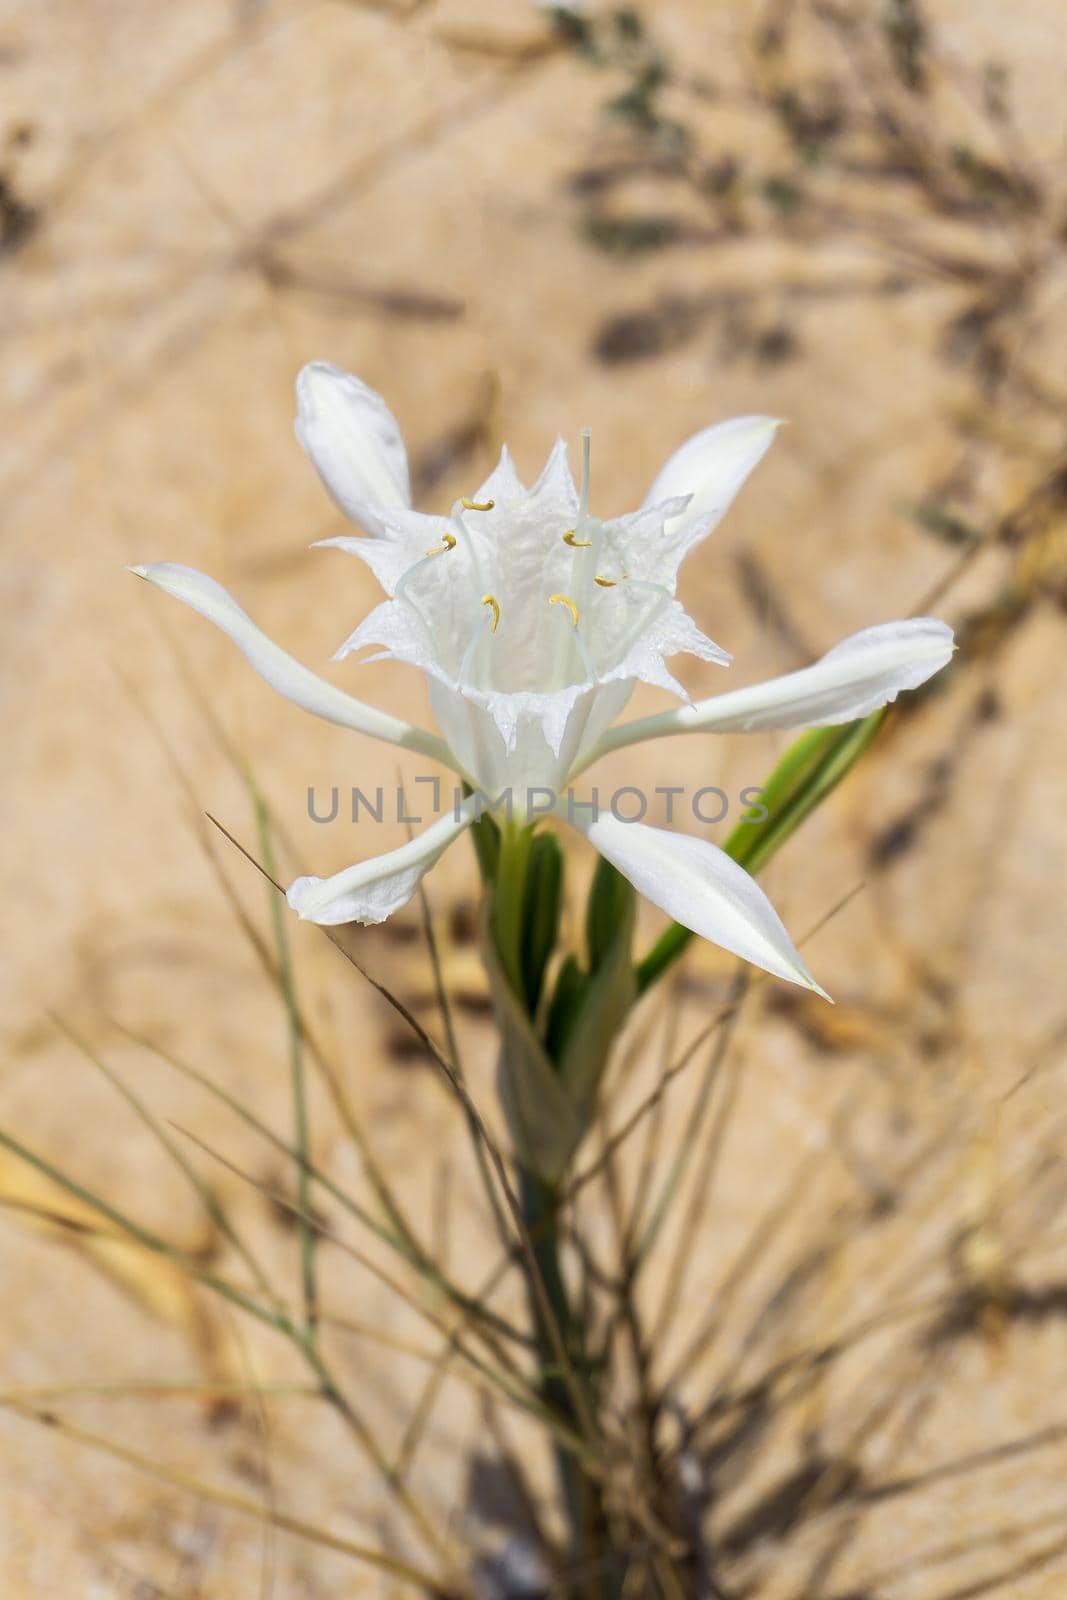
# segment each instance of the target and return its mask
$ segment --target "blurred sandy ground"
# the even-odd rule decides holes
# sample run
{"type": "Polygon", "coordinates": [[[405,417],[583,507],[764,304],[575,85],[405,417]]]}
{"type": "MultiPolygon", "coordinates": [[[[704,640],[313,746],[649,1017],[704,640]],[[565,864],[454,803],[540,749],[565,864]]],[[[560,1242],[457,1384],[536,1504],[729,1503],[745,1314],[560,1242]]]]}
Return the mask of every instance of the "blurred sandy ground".
{"type": "MultiPolygon", "coordinates": [[[[965,300],[951,281],[894,297],[832,296],[803,312],[790,360],[727,353],[729,313],[648,361],[610,364],[593,353],[606,322],[661,299],[762,284],[754,315],[774,325],[791,314],[776,281],[862,267],[848,238],[816,252],[804,239],[613,258],[584,241],[570,178],[603,142],[606,82],[555,45],[535,9],[501,0],[422,5],[8,0],[0,9],[3,620],[2,1123],[187,1246],[210,1245],[199,1211],[150,1138],[46,1015],[58,1011],[169,1116],[276,1184],[285,1173],[229,1119],[116,1030],[116,1019],[215,1075],[284,1127],[288,1092],[283,1012],[222,898],[159,731],[196,799],[252,843],[248,803],[176,663],[180,656],[257,776],[306,869],[331,872],[384,837],[306,821],[307,785],[393,783],[395,759],[274,701],[225,641],[134,583],[123,564],[165,557],[209,569],[285,647],[318,668],[376,597],[369,573],[307,543],[340,527],[291,434],[292,379],[304,360],[323,355],[382,388],[401,419],[430,505],[474,489],[501,430],[531,477],[555,435],[592,423],[598,508],[633,505],[674,443],[712,418],[758,409],[793,422],[687,580],[690,609],[735,655],[734,682],[793,667],[860,626],[910,611],[959,557],[920,529],[907,508],[957,462],[959,416],[976,404],[969,378],[943,359],[940,329],[965,300]]],[[[793,1253],[819,1242],[832,1208],[876,1181],[914,1137],[952,1128],[955,1152],[882,1226],[852,1240],[788,1307],[777,1350],[856,1321],[882,1293],[1026,1284],[1028,1314],[995,1316],[933,1357],[905,1342],[849,1362],[721,1493],[735,1519],[791,1472],[807,1447],[860,1460],[872,1483],[934,1473],[927,1489],[824,1510],[763,1548],[760,1595],[948,1596],[1018,1563],[1005,1592],[1024,1600],[1063,1595],[1063,1557],[1030,1558],[1057,1536],[1064,1468],[1062,1146],[1064,617],[1054,595],[1040,596],[895,734],[766,879],[787,923],[801,932],[862,879],[868,887],[809,947],[811,963],[841,1003],[832,1020],[783,1001],[742,1028],[735,1059],[746,1068],[686,1313],[695,1325],[756,1221],[811,1151],[828,1152],[792,1208],[793,1253]],[[913,1553],[956,1541],[962,1554],[883,1581],[876,1575],[913,1553]],[[902,1417],[864,1419],[895,1386],[911,1395],[902,1417]],[[810,1576],[844,1526],[845,1550],[823,1581],[810,1576]],[[900,850],[885,848],[886,828],[912,817],[900,850]]],[[[0,1572],[10,1597],[255,1594],[266,1570],[278,1595],[346,1595],[378,1584],[344,1562],[177,1494],[21,1419],[4,1416],[0,1572]]],[[[3,1389],[85,1380],[284,1377],[293,1360],[142,1259],[42,1227],[24,1207],[63,1207],[55,1191],[3,1159],[3,1389]]],[[[64,1413],[166,1462],[280,1502],[349,1536],[397,1537],[395,1523],[339,1428],[299,1399],[272,1406],[269,1432],[186,1399],[67,1400],[64,1413]]],[[[469,1247],[472,1180],[455,1124],[427,1070],[400,1053],[395,1025],[313,933],[296,934],[302,989],[414,1214],[446,1213],[454,1257],[469,1247]],[[452,1168],[427,1160],[450,1135],[452,1168]]],[[[1060,0],[939,0],[939,46],[956,61],[1006,60],[1029,155],[1053,183],[1064,155],[1060,0]]],[[[746,64],[755,6],[665,0],[653,18],[663,44],[728,86],[746,64]]],[[[421,1490],[455,1514],[480,1418],[450,1391],[415,1465],[421,1490]]],[[[339,1347],[340,1368],[387,1435],[398,1434],[418,1373],[351,1339],[339,1347]]],[[[1040,451],[1062,450],[1062,418],[1007,418],[1020,437],[983,480],[984,511],[995,519],[1024,494],[1040,451]]],[[[672,748],[673,782],[759,783],[782,740],[672,748]]],[[[295,1241],[258,1194],[204,1158],[203,1169],[279,1271],[292,1275],[295,1241]]],[[[977,613],[1009,585],[1018,553],[991,547],[945,595],[949,621],[977,613]]],[[[417,1328],[385,1292],[335,1255],[327,1298],[381,1327],[417,1328]]],[[[773,155],[779,135],[726,100],[688,107],[706,137],[773,155]]],[[[406,668],[323,668],[374,702],[414,717],[424,696],[406,668]]],[[[1033,359],[1052,385],[1062,381],[1065,278],[1052,266],[1033,359]]],[[[418,946],[383,934],[360,949],[411,1000],[428,990],[418,946]]],[[[358,1186],[355,1160],[317,1094],[317,1147],[324,1163],[358,1186]]],[[[473,866],[457,850],[431,880],[437,908],[464,902],[473,866]]],[[[268,905],[251,869],[221,854],[239,898],[265,929],[268,905]]],[[[702,952],[690,1020],[698,1023],[729,966],[702,952]]],[[[723,1363],[761,1305],[768,1281],[743,1288],[723,1363]]],[[[456,986],[478,988],[472,951],[448,952],[456,986]]],[[[487,1044],[473,1017],[464,1026],[477,1065],[487,1044]]],[[[686,682],[703,692],[716,674],[690,663],[686,682]]]]}

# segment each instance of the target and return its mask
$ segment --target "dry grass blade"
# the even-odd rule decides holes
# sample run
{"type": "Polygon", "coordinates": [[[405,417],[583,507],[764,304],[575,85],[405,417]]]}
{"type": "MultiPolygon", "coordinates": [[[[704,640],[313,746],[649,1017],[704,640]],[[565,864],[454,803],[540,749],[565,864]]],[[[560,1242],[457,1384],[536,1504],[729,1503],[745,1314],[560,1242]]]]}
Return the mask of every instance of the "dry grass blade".
{"type": "Polygon", "coordinates": [[[259,1303],[248,1293],[205,1269],[185,1252],[135,1221],[67,1175],[46,1159],[24,1145],[5,1130],[0,1129],[0,1144],[114,1225],[138,1245],[175,1263],[194,1280],[209,1288],[226,1300],[289,1337],[296,1336],[296,1330],[283,1314],[259,1303]]]}
{"type": "MultiPolygon", "coordinates": [[[[444,1028],[449,1057],[461,1082],[464,1077],[455,1028],[452,1008],[444,979],[430,901],[424,884],[420,883],[418,893],[424,936],[430,961],[436,999],[444,1028]]],[[[500,1242],[507,1248],[509,1239],[506,1220],[490,1173],[486,1151],[472,1122],[467,1117],[466,1122],[470,1135],[480,1176],[500,1242]]]]}
{"type": "MultiPolygon", "coordinates": [[[[698,1088],[681,1137],[650,1219],[636,1248],[634,1267],[637,1272],[648,1258],[673,1203],[680,1190],[695,1152],[715,1087],[724,1071],[726,1056],[742,1011],[748,986],[746,975],[742,971],[735,981],[730,1002],[730,1014],[714,1041],[705,1073],[698,1088]]],[[[711,1127],[706,1155],[686,1222],[679,1231],[678,1248],[669,1271],[662,1309],[652,1332],[653,1343],[658,1344],[671,1310],[677,1303],[692,1237],[691,1224],[695,1221],[694,1208],[699,1206],[711,1178],[740,1088],[740,1073],[736,1072],[728,1078],[721,1098],[720,1107],[711,1127]]]]}
{"type": "MultiPolygon", "coordinates": [[[[955,1540],[910,1553],[904,1559],[866,1574],[863,1580],[864,1592],[874,1592],[912,1575],[969,1558],[983,1548],[1000,1552],[1052,1527],[1061,1529],[1061,1538],[1047,1548],[1055,1555],[1067,1547],[1067,1543],[1062,1536],[1062,1530],[1067,1521],[1067,1506],[1024,1521],[1006,1522],[973,1537],[955,1540]]],[[[994,1581],[1000,1585],[1007,1580],[998,1575],[994,1581]]]]}
{"type": "MultiPolygon", "coordinates": [[[[666,1099],[661,1095],[652,1108],[648,1117],[642,1153],[638,1163],[629,1212],[624,1231],[627,1253],[632,1249],[632,1241],[637,1238],[644,1223],[652,1192],[653,1178],[658,1164],[665,1119],[666,1099]]],[[[667,974],[666,982],[660,986],[662,1017],[664,1034],[662,1046],[658,1054],[660,1060],[668,1063],[675,1058],[682,1015],[680,970],[667,974]]]]}
{"type": "Polygon", "coordinates": [[[261,1264],[235,1228],[217,1197],[205,1183],[162,1125],[141,1099],[101,1056],[96,1052],[56,1013],[51,1018],[64,1035],[107,1080],[149,1130],[181,1172],[202,1201],[208,1216],[223,1235],[233,1246],[248,1269],[259,1292],[277,1308],[281,1303],[261,1264]]]}
{"type": "MultiPolygon", "coordinates": [[[[308,1170],[311,1177],[351,1215],[377,1237],[392,1248],[424,1279],[446,1298],[469,1314],[475,1325],[484,1324],[483,1338],[486,1330],[521,1345],[530,1345],[530,1338],[491,1310],[477,1297],[468,1295],[444,1276],[423,1256],[414,1254],[405,1239],[394,1234],[319,1166],[309,1160],[308,1170]]],[[[274,1148],[296,1163],[300,1161],[300,1155],[291,1144],[276,1133],[242,1102],[204,1073],[131,1030],[122,1028],[126,1034],[156,1055],[174,1070],[197,1084],[231,1110],[240,1120],[253,1129],[274,1148]]],[[[502,1264],[502,1270],[512,1263],[510,1255],[502,1264]]],[[[494,1284],[499,1281],[502,1271],[494,1275],[494,1284]]],[[[493,1350],[499,1353],[494,1339],[493,1350]]]]}
{"type": "MultiPolygon", "coordinates": [[[[170,771],[184,797],[192,830],[226,901],[270,982],[281,992],[291,1024],[310,1053],[336,1111],[360,1155],[362,1165],[387,1218],[414,1251],[420,1249],[412,1229],[375,1156],[362,1121],[344,1089],[341,1075],[305,1018],[290,983],[286,984],[282,967],[274,957],[237,896],[211,843],[218,835],[205,825],[205,816],[184,764],[179,760],[165,732],[145,702],[138,686],[124,677],[124,682],[157,740],[170,771]]],[[[262,805],[267,824],[286,841],[261,798],[254,772],[237,751],[222,724],[212,701],[204,694],[168,626],[164,623],[168,644],[179,673],[200,714],[230,766],[256,804],[262,805]]]]}
{"type": "Polygon", "coordinates": [[[730,1307],[749,1274],[755,1270],[774,1238],[793,1210],[799,1195],[804,1193],[811,1179],[822,1164],[822,1150],[808,1153],[785,1185],[780,1196],[756,1224],[736,1262],[715,1291],[713,1311],[689,1341],[672,1370],[664,1387],[672,1392],[685,1380],[727,1322],[730,1307]]]}
{"type": "Polygon", "coordinates": [[[442,1392],[452,1364],[458,1352],[457,1344],[450,1339],[442,1344],[433,1361],[430,1374],[415,1404],[396,1453],[393,1472],[402,1481],[409,1477],[419,1445],[426,1432],[434,1407],[442,1392]]]}
{"type": "MultiPolygon", "coordinates": [[[[468,1363],[479,1377],[495,1391],[551,1429],[572,1452],[588,1456],[588,1448],[584,1441],[556,1419],[525,1380],[517,1367],[508,1361],[506,1371],[496,1371],[460,1342],[459,1335],[466,1323],[460,1322],[451,1329],[432,1311],[412,1298],[403,1286],[360,1250],[334,1233],[318,1219],[307,1217],[309,1225],[314,1226],[318,1236],[369,1272],[446,1336],[446,1342],[438,1352],[409,1351],[430,1362],[435,1370],[432,1379],[443,1375],[449,1358],[455,1354],[468,1363]]],[[[178,1131],[232,1174],[264,1195],[273,1206],[301,1221],[300,1207],[279,1191],[259,1180],[188,1130],[178,1127],[178,1131]]],[[[400,1484],[405,1471],[400,1464],[404,1453],[400,1451],[397,1465],[386,1470],[385,1474],[391,1484],[400,1484]]],[[[326,1318],[335,1326],[346,1326],[334,1318],[326,1318]]],[[[389,1340],[394,1348],[404,1348],[399,1341],[389,1340]]]]}
{"type": "Polygon", "coordinates": [[[132,1379],[120,1381],[71,1380],[48,1384],[18,1386],[0,1391],[0,1404],[11,1406],[35,1404],[39,1402],[78,1397],[100,1398],[231,1399],[289,1397],[322,1400],[318,1385],[289,1383],[219,1382],[186,1381],[166,1379],[132,1379]]]}
{"type": "MultiPolygon", "coordinates": [[[[310,1129],[300,1010],[297,1000],[288,931],[277,896],[270,895],[270,906],[280,984],[285,1004],[291,1073],[294,1140],[297,1156],[297,1185],[302,1218],[310,1218],[310,1129]]],[[[310,1338],[314,1339],[318,1316],[318,1303],[315,1266],[315,1230],[310,1220],[300,1220],[300,1233],[304,1325],[310,1338]]],[[[269,869],[274,872],[273,844],[269,814],[261,793],[249,776],[248,785],[256,818],[261,848],[269,869]]]]}
{"type": "MultiPolygon", "coordinates": [[[[158,1235],[142,1226],[59,1170],[45,1158],[30,1150],[4,1130],[0,1129],[0,1144],[47,1176],[69,1193],[90,1206],[144,1247],[175,1262],[196,1281],[211,1289],[225,1300],[274,1328],[294,1344],[320,1382],[322,1394],[345,1418],[358,1439],[363,1431],[362,1420],[354,1412],[303,1330],[297,1327],[286,1313],[262,1305],[249,1294],[201,1267],[199,1263],[158,1235]]],[[[447,1548],[421,1508],[403,1488],[389,1484],[396,1498],[428,1545],[451,1566],[447,1548]]],[[[382,1457],[382,1470],[388,1484],[388,1470],[382,1457]]],[[[460,1578],[460,1587],[465,1590],[465,1580],[460,1578]]]]}
{"type": "Polygon", "coordinates": [[[43,1412],[3,1399],[4,1406],[14,1414],[53,1430],[63,1437],[114,1458],[168,1485],[229,1510],[267,1522],[296,1537],[338,1552],[414,1586],[431,1595],[441,1593],[441,1584],[435,1574],[410,1562],[363,1544],[345,1539],[326,1530],[220,1486],[207,1483],[189,1474],[167,1467],[119,1442],[74,1425],[50,1412],[43,1412]]]}
{"type": "Polygon", "coordinates": [[[594,1160],[569,1182],[565,1191],[565,1199],[570,1203],[592,1181],[602,1173],[606,1165],[640,1125],[660,1104],[670,1084],[690,1066],[702,1047],[733,1015],[735,1007],[724,1007],[715,1018],[701,1028],[679,1057],[662,1075],[656,1085],[614,1132],[608,1135],[594,1160]]]}
{"type": "MultiPolygon", "coordinates": [[[[583,1386],[575,1370],[546,1287],[520,1203],[508,1177],[503,1159],[467,1089],[457,1076],[455,1069],[409,1009],[382,983],[366,970],[327,926],[323,931],[344,957],[402,1018],[415,1034],[442,1072],[483,1143],[515,1226],[533,1292],[550,1341],[561,1379],[566,1385],[584,1437],[589,1445],[596,1446],[598,1433],[583,1386]]],[[[249,861],[282,894],[282,889],[256,860],[215,818],[211,817],[213,823],[249,861]]]]}
{"type": "MultiPolygon", "coordinates": [[[[635,1130],[659,1105],[668,1087],[692,1062],[704,1044],[733,1017],[738,1007],[734,1004],[726,1006],[700,1030],[677,1061],[667,1068],[653,1090],[644,1098],[616,1131],[608,1136],[602,1150],[591,1164],[574,1177],[567,1186],[564,1198],[569,1202],[601,1171],[604,1163],[632,1134],[635,1130]]],[[[808,931],[798,942],[798,948],[803,948],[864,889],[865,883],[861,881],[837,901],[808,931]]],[[[757,973],[748,980],[750,992],[770,980],[766,974],[757,973]]]]}

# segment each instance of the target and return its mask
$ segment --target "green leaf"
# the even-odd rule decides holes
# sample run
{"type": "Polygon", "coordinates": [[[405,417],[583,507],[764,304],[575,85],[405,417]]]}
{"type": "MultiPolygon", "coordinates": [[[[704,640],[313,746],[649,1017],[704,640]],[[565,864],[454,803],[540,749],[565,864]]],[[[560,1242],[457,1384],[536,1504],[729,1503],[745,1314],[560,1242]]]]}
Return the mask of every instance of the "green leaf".
{"type": "Polygon", "coordinates": [[[589,980],[588,975],[584,973],[576,956],[568,954],[559,970],[546,1024],[546,1048],[553,1062],[559,1061],[589,980]]]}
{"type": "Polygon", "coordinates": [[[527,1008],[532,1016],[536,1012],[542,989],[546,967],[557,942],[563,877],[563,853],[554,833],[536,834],[531,845],[527,869],[522,947],[522,972],[527,1008]]]}
{"type": "MultiPolygon", "coordinates": [[[[491,883],[495,880],[499,863],[501,844],[500,828],[487,810],[471,826],[469,831],[473,842],[482,878],[487,883],[491,883]]],[[[472,791],[465,787],[465,795],[469,796],[472,791]]]]}
{"type": "Polygon", "coordinates": [[[599,857],[587,904],[585,931],[589,968],[594,974],[614,947],[618,931],[628,914],[632,915],[635,892],[627,879],[605,858],[599,857]]]}
{"type": "Polygon", "coordinates": [[[559,1059],[559,1072],[578,1114],[579,1138],[586,1132],[594,1112],[598,1088],[614,1042],[636,995],[636,981],[632,957],[632,943],[636,912],[636,895],[631,885],[607,863],[608,875],[598,871],[590,897],[589,925],[600,919],[590,940],[593,971],[573,1012],[559,1059]]]}
{"type": "Polygon", "coordinates": [[[762,801],[769,814],[762,824],[741,823],[732,831],[724,847],[729,855],[755,875],[843,779],[873,740],[886,714],[883,708],[857,722],[834,728],[812,730],[793,745],[774,772],[764,790],[762,801]]]}
{"type": "MultiPolygon", "coordinates": [[[[812,729],[795,741],[780,760],[762,791],[762,803],[768,814],[761,823],[741,820],[722,848],[754,877],[842,780],[873,740],[886,714],[884,707],[859,721],[835,727],[812,729]]],[[[681,954],[694,936],[690,930],[675,922],[662,936],[636,968],[637,994],[643,994],[681,954]]]]}
{"type": "Polygon", "coordinates": [[[576,1109],[501,961],[488,916],[483,927],[483,953],[500,1039],[497,1073],[498,1093],[516,1154],[521,1165],[550,1185],[560,1178],[581,1136],[576,1109]]]}

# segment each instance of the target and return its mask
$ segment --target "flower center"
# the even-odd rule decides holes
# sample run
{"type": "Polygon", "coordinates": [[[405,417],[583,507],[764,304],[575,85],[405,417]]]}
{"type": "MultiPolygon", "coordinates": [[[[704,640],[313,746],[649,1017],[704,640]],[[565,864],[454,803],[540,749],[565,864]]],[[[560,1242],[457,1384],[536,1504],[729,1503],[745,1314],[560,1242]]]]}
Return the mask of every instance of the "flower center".
{"type": "Polygon", "coordinates": [[[452,508],[447,530],[403,576],[395,589],[434,664],[461,689],[510,694],[548,694],[618,676],[625,657],[674,597],[667,587],[631,575],[620,524],[606,524],[589,512],[591,436],[588,428],[582,432],[582,477],[578,496],[558,455],[530,495],[510,501],[459,499],[452,508]]]}

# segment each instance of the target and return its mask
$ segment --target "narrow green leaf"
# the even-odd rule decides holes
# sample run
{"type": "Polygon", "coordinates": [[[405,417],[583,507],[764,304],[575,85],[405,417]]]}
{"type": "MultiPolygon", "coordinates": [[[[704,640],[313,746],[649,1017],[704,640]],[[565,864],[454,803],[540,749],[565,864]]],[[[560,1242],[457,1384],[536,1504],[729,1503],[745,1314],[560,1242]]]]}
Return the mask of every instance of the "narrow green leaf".
{"type": "Polygon", "coordinates": [[[774,771],[762,798],[769,814],[763,824],[739,823],[725,843],[726,852],[755,875],[844,778],[872,742],[885,716],[884,708],[855,723],[835,728],[813,730],[793,746],[784,759],[785,772],[774,771]]]}
{"type": "Polygon", "coordinates": [[[613,911],[612,918],[598,932],[596,964],[576,1006],[559,1059],[560,1076],[579,1115],[579,1138],[584,1135],[593,1117],[599,1086],[612,1046],[635,997],[635,977],[632,956],[632,938],[636,915],[636,895],[627,880],[610,868],[619,884],[613,882],[600,893],[613,911]]]}
{"type": "Polygon", "coordinates": [[[629,882],[607,859],[600,856],[587,903],[585,931],[590,972],[595,973],[607,957],[616,947],[619,930],[632,917],[636,898],[634,889],[629,882]]]}
{"type": "MultiPolygon", "coordinates": [[[[499,865],[501,842],[500,828],[487,810],[471,825],[469,832],[473,842],[483,882],[492,883],[495,879],[499,865]]],[[[465,787],[464,793],[468,798],[472,791],[465,787]]]]}
{"type": "MultiPolygon", "coordinates": [[[[762,804],[768,812],[763,822],[740,821],[722,848],[754,877],[850,771],[874,738],[886,714],[881,708],[860,721],[835,727],[809,730],[793,743],[780,760],[762,790],[762,804]]],[[[674,922],[636,967],[637,994],[643,994],[683,952],[694,936],[690,930],[674,922]]]]}
{"type": "Polygon", "coordinates": [[[563,854],[555,834],[546,833],[536,835],[531,846],[526,881],[526,908],[523,927],[522,958],[523,979],[527,1008],[531,1015],[536,1012],[542,989],[546,968],[557,943],[563,878],[563,854]]]}
{"type": "Polygon", "coordinates": [[[559,1074],[548,1056],[520,996],[505,969],[492,928],[487,925],[483,939],[483,953],[500,1040],[497,1075],[498,1095],[521,1167],[550,1184],[557,1181],[580,1136],[577,1114],[559,1074]]]}
{"type": "Polygon", "coordinates": [[[559,1061],[586,988],[588,984],[588,978],[574,954],[568,954],[559,971],[546,1025],[546,1047],[549,1055],[554,1062],[559,1061]]]}

